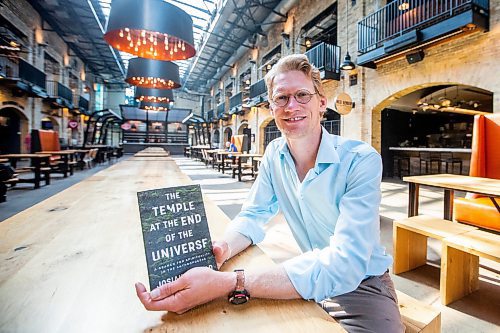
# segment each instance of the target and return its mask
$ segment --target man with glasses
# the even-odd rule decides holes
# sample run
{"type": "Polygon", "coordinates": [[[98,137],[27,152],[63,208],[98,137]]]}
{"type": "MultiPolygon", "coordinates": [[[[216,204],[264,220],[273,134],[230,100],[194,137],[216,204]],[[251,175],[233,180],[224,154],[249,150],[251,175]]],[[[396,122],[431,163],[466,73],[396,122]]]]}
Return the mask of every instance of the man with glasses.
{"type": "Polygon", "coordinates": [[[305,55],[291,55],[281,59],[265,77],[272,115],[283,136],[268,144],[259,170],[259,174],[241,211],[231,223],[223,241],[214,242],[213,251],[219,265],[246,248],[263,240],[265,234],[263,226],[280,210],[284,215],[297,242],[303,253],[270,270],[256,271],[215,272],[207,268],[193,268],[177,280],[147,293],[143,285],[136,285],[137,294],[147,309],[181,312],[224,295],[229,295],[229,301],[234,304],[246,303],[251,297],[281,299],[314,299],[349,332],[404,332],[399,312],[394,287],[387,270],[393,261],[380,244],[379,206],[380,202],[381,158],[375,150],[365,143],[329,134],[320,124],[327,102],[318,70],[312,66],[305,55]]]}

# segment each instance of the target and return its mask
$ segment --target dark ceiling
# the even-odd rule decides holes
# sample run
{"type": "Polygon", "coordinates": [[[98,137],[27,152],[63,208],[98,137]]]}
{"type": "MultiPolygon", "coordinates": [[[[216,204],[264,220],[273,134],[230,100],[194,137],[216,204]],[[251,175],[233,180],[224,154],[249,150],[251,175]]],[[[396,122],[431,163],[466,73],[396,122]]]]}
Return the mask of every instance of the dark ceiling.
{"type": "Polygon", "coordinates": [[[228,0],[225,7],[217,14],[213,14],[215,24],[211,28],[195,26],[195,30],[209,30],[197,51],[197,55],[192,61],[183,78],[183,87],[188,90],[207,92],[207,81],[219,79],[222,71],[229,69],[237,59],[231,59],[242,45],[247,50],[263,42],[264,36],[268,26],[277,23],[284,23],[286,15],[280,13],[277,7],[282,2],[291,2],[276,0],[228,0]],[[261,24],[274,12],[272,21],[261,24]]]}
{"type": "Polygon", "coordinates": [[[88,69],[95,75],[99,76],[106,83],[123,83],[125,71],[119,52],[115,51],[104,41],[103,37],[106,20],[98,0],[28,0],[33,7],[40,13],[43,19],[47,22],[46,29],[52,28],[69,46],[73,54],[77,56],[85,62],[88,69]]]}

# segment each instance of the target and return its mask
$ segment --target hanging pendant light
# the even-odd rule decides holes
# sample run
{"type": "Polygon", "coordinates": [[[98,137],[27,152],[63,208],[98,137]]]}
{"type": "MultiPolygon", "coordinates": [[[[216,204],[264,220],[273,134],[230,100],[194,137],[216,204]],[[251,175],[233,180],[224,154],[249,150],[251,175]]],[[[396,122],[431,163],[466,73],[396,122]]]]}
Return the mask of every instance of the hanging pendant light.
{"type": "Polygon", "coordinates": [[[342,63],[340,67],[341,70],[352,70],[356,67],[354,63],[352,62],[351,57],[348,51],[347,52],[342,63]]]}
{"type": "Polygon", "coordinates": [[[169,111],[172,105],[172,103],[154,103],[142,101],[139,105],[139,109],[145,110],[148,111],[169,111]]]}
{"type": "Polygon", "coordinates": [[[172,90],[168,89],[152,89],[150,88],[136,87],[135,99],[140,102],[163,103],[168,103],[174,101],[173,94],[172,90]]]}
{"type": "Polygon", "coordinates": [[[181,87],[178,66],[172,62],[139,58],[133,58],[129,60],[129,64],[125,81],[130,84],[139,87],[161,89],[175,89],[181,87]]]}
{"type": "Polygon", "coordinates": [[[104,37],[107,43],[117,49],[143,58],[163,60],[183,60],[195,56],[193,33],[193,22],[191,17],[181,9],[163,0],[113,0],[106,30],[104,37]]]}
{"type": "Polygon", "coordinates": [[[348,50],[349,44],[349,26],[348,22],[349,14],[349,2],[350,1],[346,0],[346,49],[346,54],[342,63],[340,66],[341,71],[342,70],[351,70],[355,69],[356,65],[352,62],[351,57],[348,50]]]}

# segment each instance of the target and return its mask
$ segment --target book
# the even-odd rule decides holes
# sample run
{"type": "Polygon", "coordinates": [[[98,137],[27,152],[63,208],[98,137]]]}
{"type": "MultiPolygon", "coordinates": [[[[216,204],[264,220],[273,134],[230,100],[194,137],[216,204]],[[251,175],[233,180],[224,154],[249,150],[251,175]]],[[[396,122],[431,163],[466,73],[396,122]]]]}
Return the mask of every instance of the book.
{"type": "Polygon", "coordinates": [[[212,250],[212,244],[205,211],[200,185],[183,186],[157,189],[137,192],[144,245],[149,277],[150,290],[175,280],[188,270],[195,267],[204,266],[217,270],[216,262],[212,250]]]}

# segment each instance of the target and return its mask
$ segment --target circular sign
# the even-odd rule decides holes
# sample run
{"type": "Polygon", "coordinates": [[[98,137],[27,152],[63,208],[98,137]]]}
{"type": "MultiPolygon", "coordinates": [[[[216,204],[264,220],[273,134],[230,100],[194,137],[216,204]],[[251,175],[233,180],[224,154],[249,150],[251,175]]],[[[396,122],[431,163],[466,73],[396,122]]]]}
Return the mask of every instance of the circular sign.
{"type": "Polygon", "coordinates": [[[349,114],[354,106],[354,102],[353,104],[351,97],[347,94],[345,93],[341,93],[335,97],[334,102],[334,107],[335,111],[342,115],[344,115],[349,114]]]}
{"type": "Polygon", "coordinates": [[[78,122],[75,120],[70,120],[68,123],[68,127],[72,129],[74,129],[78,127],[78,122]]]}
{"type": "Polygon", "coordinates": [[[131,124],[129,123],[123,123],[121,126],[122,129],[125,130],[130,130],[131,128],[131,124]]]}

